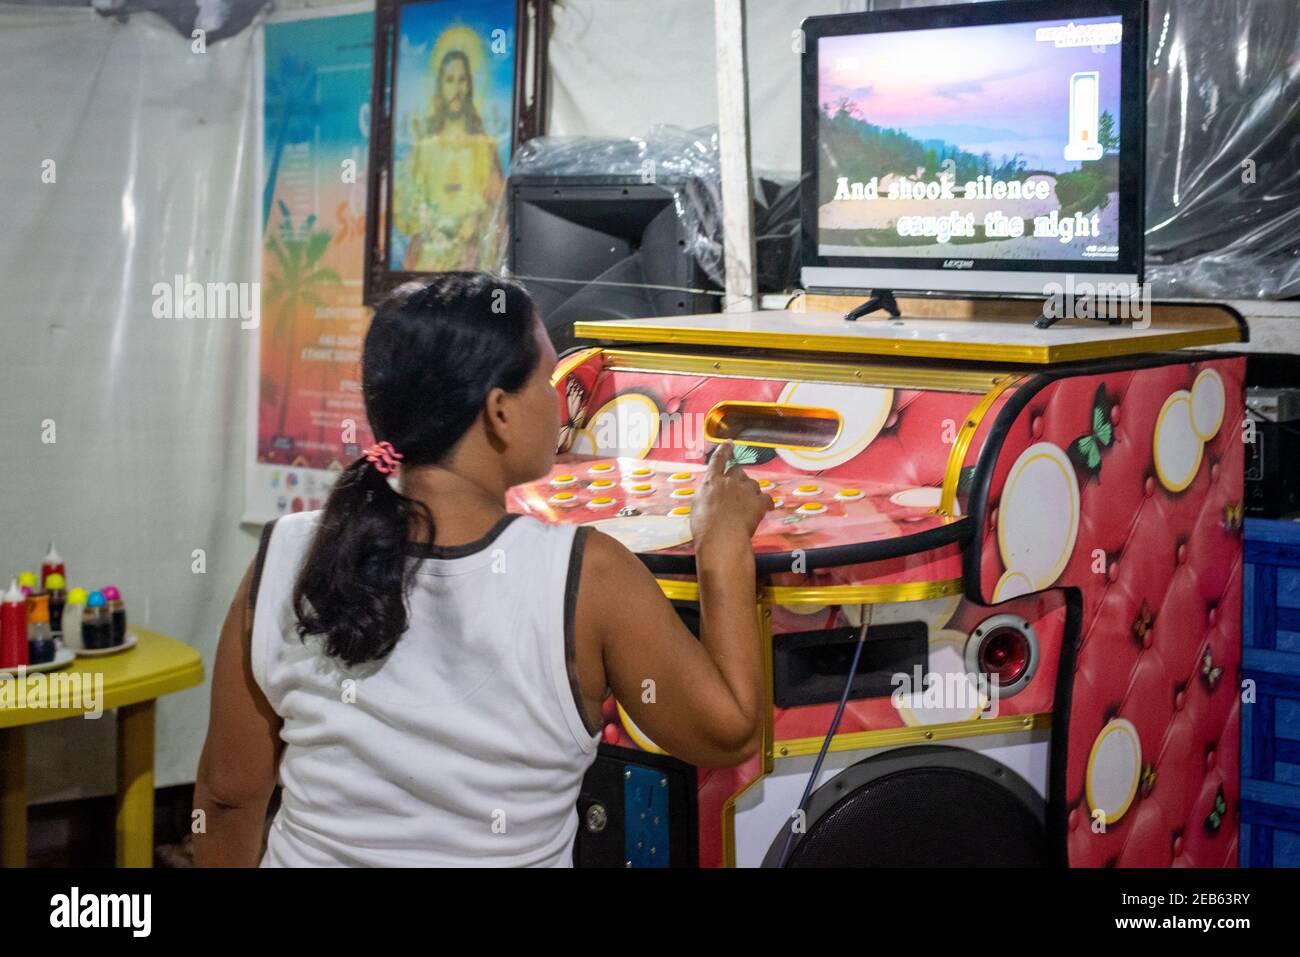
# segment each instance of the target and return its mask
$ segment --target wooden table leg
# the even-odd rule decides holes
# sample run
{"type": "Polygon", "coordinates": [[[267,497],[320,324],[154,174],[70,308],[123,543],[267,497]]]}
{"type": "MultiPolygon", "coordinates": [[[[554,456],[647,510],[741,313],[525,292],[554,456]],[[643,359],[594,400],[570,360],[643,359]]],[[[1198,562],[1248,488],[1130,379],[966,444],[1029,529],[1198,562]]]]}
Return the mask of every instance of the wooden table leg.
{"type": "Polygon", "coordinates": [[[21,868],[27,865],[27,766],[26,729],[21,726],[0,729],[0,868],[21,868]]]}
{"type": "Polygon", "coordinates": [[[116,866],[121,867],[151,867],[153,863],[154,807],[155,701],[151,700],[119,708],[117,715],[117,766],[116,837],[116,866]]]}

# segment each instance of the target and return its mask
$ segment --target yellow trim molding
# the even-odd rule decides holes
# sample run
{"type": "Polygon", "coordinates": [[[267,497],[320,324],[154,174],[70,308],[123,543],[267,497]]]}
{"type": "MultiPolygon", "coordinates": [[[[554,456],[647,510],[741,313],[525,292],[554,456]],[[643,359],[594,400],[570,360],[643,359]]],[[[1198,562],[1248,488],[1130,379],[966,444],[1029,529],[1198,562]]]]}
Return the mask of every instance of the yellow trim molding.
{"type": "MultiPolygon", "coordinates": [[[[759,603],[765,606],[797,604],[833,604],[850,605],[918,601],[962,593],[963,580],[959,578],[929,581],[860,585],[813,586],[769,586],[759,590],[759,603]]],[[[699,583],[691,581],[656,579],[666,598],[673,601],[699,601],[699,583]]]]}
{"type": "Polygon", "coordinates": [[[947,517],[953,517],[961,469],[975,433],[1000,395],[1023,380],[1020,376],[1006,376],[1001,378],[990,388],[965,419],[954,441],[946,466],[940,502],[936,512],[947,517]]]}
{"type": "MultiPolygon", "coordinates": [[[[1038,713],[922,726],[912,726],[839,734],[832,739],[829,751],[844,751],[929,743],[937,741],[1007,733],[1023,733],[1051,727],[1051,713],[1038,713]]],[[[774,745],[775,758],[788,758],[816,754],[820,751],[824,737],[812,737],[777,741],[774,745]]]]}
{"type": "Polygon", "coordinates": [[[785,360],[611,349],[604,351],[605,366],[609,371],[681,373],[722,377],[771,379],[783,381],[806,381],[860,385],[884,388],[908,388],[983,393],[999,381],[1005,373],[987,370],[956,370],[916,365],[867,365],[848,362],[818,361],[796,358],[785,360]]]}
{"type": "Polygon", "coordinates": [[[893,338],[871,338],[860,335],[809,334],[801,332],[757,332],[740,329],[697,328],[667,325],[639,326],[627,321],[575,322],[574,335],[580,338],[690,345],[702,345],[829,353],[1040,365],[1161,352],[1241,341],[1237,327],[1219,326],[1174,332],[1146,332],[1096,341],[1014,345],[999,343],[962,342],[893,338]]]}
{"type": "Polygon", "coordinates": [[[559,361],[550,376],[550,385],[555,386],[572,371],[583,364],[594,355],[603,351],[598,347],[593,347],[578,351],[559,361]]]}

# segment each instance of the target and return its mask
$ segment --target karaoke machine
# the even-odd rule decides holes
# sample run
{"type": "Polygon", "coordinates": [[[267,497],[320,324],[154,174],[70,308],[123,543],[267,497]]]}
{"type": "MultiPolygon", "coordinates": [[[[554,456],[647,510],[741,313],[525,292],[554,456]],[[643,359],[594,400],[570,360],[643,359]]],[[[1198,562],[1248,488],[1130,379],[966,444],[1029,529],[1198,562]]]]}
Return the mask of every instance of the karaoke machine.
{"type": "Polygon", "coordinates": [[[694,481],[716,443],[731,439],[735,456],[776,500],[752,540],[762,587],[758,605],[769,697],[761,753],[741,767],[698,770],[664,753],[612,698],[605,703],[603,742],[581,794],[578,864],[598,866],[1172,866],[1227,867],[1237,860],[1242,561],[1244,358],[1193,347],[1244,339],[1241,318],[1224,306],[1155,305],[1149,329],[1072,320],[1036,330],[1033,304],[1012,301],[898,300],[903,317],[843,322],[850,300],[805,295],[791,311],[578,323],[577,336],[626,343],[569,352],[553,376],[568,413],[555,473],[511,492],[510,508],[553,522],[593,522],[637,551],[689,625],[699,620],[688,514],[694,481]],[[806,805],[795,813],[846,686],[848,701],[806,805]]]}

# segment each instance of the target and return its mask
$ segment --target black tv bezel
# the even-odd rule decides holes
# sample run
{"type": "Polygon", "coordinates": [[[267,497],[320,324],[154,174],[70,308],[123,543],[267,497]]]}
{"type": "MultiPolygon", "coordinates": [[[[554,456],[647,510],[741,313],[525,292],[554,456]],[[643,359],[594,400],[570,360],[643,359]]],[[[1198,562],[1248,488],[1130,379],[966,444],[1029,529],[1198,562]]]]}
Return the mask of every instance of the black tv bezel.
{"type": "MultiPolygon", "coordinates": [[[[1008,260],[976,258],[961,274],[992,272],[1063,274],[1133,275],[1143,281],[1145,216],[1147,0],[1002,0],[995,2],[923,7],[899,10],[811,16],[802,21],[801,118],[801,266],[916,272],[918,284],[907,288],[925,292],[924,275],[939,273],[955,278],[953,271],[942,269],[940,257],[823,256],[818,253],[818,46],[822,37],[1028,22],[1090,19],[1112,16],[1122,17],[1119,186],[1119,253],[1115,260],[1008,260]]],[[[952,258],[966,260],[959,245],[953,247],[952,258]]]]}

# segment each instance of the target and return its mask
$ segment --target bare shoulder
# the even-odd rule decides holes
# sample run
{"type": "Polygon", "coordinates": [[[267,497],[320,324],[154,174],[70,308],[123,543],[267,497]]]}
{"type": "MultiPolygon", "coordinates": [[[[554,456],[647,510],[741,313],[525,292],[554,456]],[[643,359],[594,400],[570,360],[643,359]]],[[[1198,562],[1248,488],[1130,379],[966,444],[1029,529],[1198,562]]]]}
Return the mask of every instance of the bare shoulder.
{"type": "Polygon", "coordinates": [[[637,556],[616,539],[595,529],[591,529],[584,546],[581,580],[578,597],[579,602],[589,613],[588,622],[628,622],[628,616],[663,597],[653,576],[637,556]]]}
{"type": "MultiPolygon", "coordinates": [[[[638,582],[653,583],[653,577],[637,556],[615,538],[592,527],[589,531],[584,548],[583,565],[583,577],[598,581],[607,586],[611,586],[615,583],[622,585],[638,582]]],[[[613,591],[613,588],[602,588],[601,591],[613,591]]]]}

